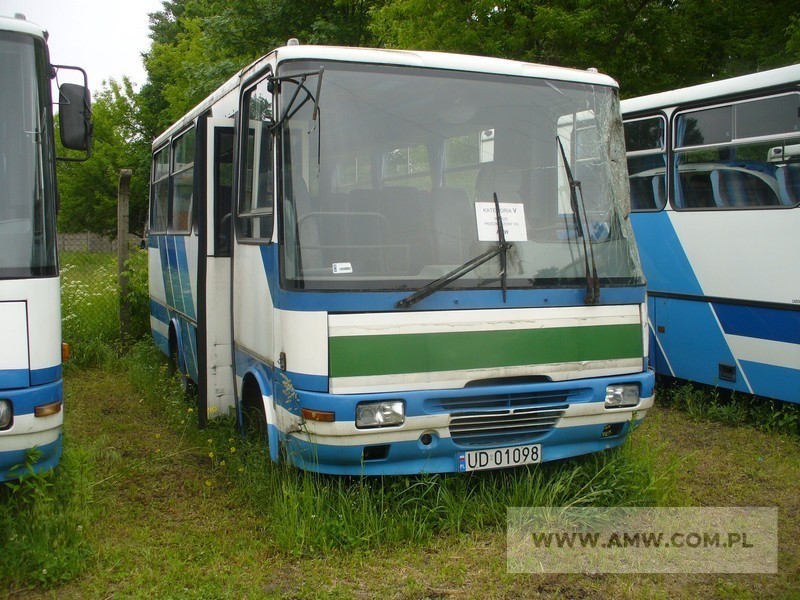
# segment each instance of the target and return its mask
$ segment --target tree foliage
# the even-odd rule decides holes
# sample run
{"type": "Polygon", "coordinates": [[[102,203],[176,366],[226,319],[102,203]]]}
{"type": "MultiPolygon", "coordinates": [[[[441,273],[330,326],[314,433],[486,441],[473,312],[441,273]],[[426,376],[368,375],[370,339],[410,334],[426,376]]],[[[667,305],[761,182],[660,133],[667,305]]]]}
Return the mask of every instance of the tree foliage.
{"type": "Polygon", "coordinates": [[[389,0],[373,13],[371,27],[382,46],[457,51],[581,68],[594,67],[618,79],[624,96],[633,96],[761,70],[800,61],[800,7],[795,0],[775,0],[769,3],[757,3],[740,0],[533,0],[494,2],[483,0],[389,0]]]}
{"type": "Polygon", "coordinates": [[[92,109],[94,135],[91,158],[85,162],[58,162],[58,179],[61,201],[58,220],[60,232],[80,232],[89,231],[112,238],[116,236],[116,203],[120,169],[129,168],[133,170],[130,195],[131,221],[132,230],[141,232],[140,225],[143,221],[146,211],[149,176],[150,144],[142,129],[135,93],[129,80],[125,77],[121,83],[111,80],[93,100],[92,109]]]}

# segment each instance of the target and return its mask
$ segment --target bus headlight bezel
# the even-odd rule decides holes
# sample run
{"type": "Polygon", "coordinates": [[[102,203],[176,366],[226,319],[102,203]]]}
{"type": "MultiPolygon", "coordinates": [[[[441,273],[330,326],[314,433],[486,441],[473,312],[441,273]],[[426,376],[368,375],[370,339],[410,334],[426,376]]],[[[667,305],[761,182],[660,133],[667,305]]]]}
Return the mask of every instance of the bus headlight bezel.
{"type": "Polygon", "coordinates": [[[367,402],[360,403],[356,406],[355,423],[356,428],[361,429],[368,429],[386,427],[396,427],[402,425],[405,420],[405,403],[401,400],[385,400],[387,401],[367,402]]]}
{"type": "Polygon", "coordinates": [[[0,430],[8,430],[13,424],[13,407],[10,400],[6,399],[0,399],[0,430]]]}
{"type": "Polygon", "coordinates": [[[610,409],[630,407],[638,405],[641,399],[640,384],[632,383],[621,383],[607,386],[605,398],[605,408],[610,409]]]}

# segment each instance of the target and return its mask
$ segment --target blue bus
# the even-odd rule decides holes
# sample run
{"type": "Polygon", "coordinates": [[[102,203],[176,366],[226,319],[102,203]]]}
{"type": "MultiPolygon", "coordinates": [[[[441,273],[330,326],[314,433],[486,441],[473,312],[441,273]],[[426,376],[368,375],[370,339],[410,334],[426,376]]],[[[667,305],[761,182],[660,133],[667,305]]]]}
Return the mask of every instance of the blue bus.
{"type": "Polygon", "coordinates": [[[800,403],[800,160],[800,64],[787,67],[622,101],[631,192],[632,220],[648,285],[652,367],[660,374],[781,401],[800,403]]]}
{"type": "Polygon", "coordinates": [[[238,73],[154,141],[149,228],[150,304],[153,337],[187,387],[196,387],[199,418],[234,413],[241,427],[259,432],[274,459],[323,473],[365,475],[468,471],[534,464],[616,447],[653,404],[654,374],[648,370],[645,285],[626,209],[629,201],[617,83],[602,74],[494,59],[438,53],[290,45],[275,50],[238,73]]]}
{"type": "MultiPolygon", "coordinates": [[[[75,68],[50,65],[45,32],[19,15],[14,18],[0,18],[0,110],[3,116],[0,134],[0,327],[3,341],[0,351],[0,482],[26,474],[19,467],[27,462],[32,449],[37,449],[38,459],[33,466],[36,472],[53,468],[60,459],[63,412],[60,284],[57,257],[56,230],[57,194],[55,172],[55,143],[51,94],[51,77],[53,73],[75,68]]],[[[65,148],[88,153],[90,146],[89,95],[83,71],[79,69],[85,84],[63,83],[58,90],[61,140],[65,148]]]]}

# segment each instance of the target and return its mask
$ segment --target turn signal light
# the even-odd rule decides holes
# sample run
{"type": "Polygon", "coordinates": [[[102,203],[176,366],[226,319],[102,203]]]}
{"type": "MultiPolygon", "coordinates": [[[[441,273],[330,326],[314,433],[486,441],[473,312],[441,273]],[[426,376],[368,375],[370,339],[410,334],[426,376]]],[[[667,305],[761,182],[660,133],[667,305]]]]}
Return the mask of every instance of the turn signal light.
{"type": "Polygon", "coordinates": [[[304,408],[301,411],[303,416],[306,420],[324,422],[335,422],[335,413],[331,411],[323,411],[304,408]]]}
{"type": "Polygon", "coordinates": [[[64,362],[68,361],[70,357],[70,353],[69,344],[65,343],[62,343],[61,352],[62,358],[62,362],[64,362]]]}
{"type": "Polygon", "coordinates": [[[62,410],[62,405],[61,401],[54,402],[34,407],[34,413],[35,417],[43,417],[52,415],[57,414],[62,410]]]}

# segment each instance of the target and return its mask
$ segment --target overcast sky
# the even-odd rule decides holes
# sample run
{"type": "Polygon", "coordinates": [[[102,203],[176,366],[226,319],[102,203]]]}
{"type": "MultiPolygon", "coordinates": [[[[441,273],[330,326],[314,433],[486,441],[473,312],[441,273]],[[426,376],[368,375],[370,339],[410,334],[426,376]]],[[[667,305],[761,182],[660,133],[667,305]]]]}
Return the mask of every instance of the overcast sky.
{"type": "Polygon", "coordinates": [[[158,11],[162,5],[161,0],[0,0],[0,15],[9,17],[19,12],[48,31],[51,61],[55,64],[79,66],[87,71],[90,87],[94,93],[102,87],[102,81],[112,78],[120,81],[125,74],[139,87],[146,79],[141,54],[149,49],[150,42],[148,13],[158,11]]]}

